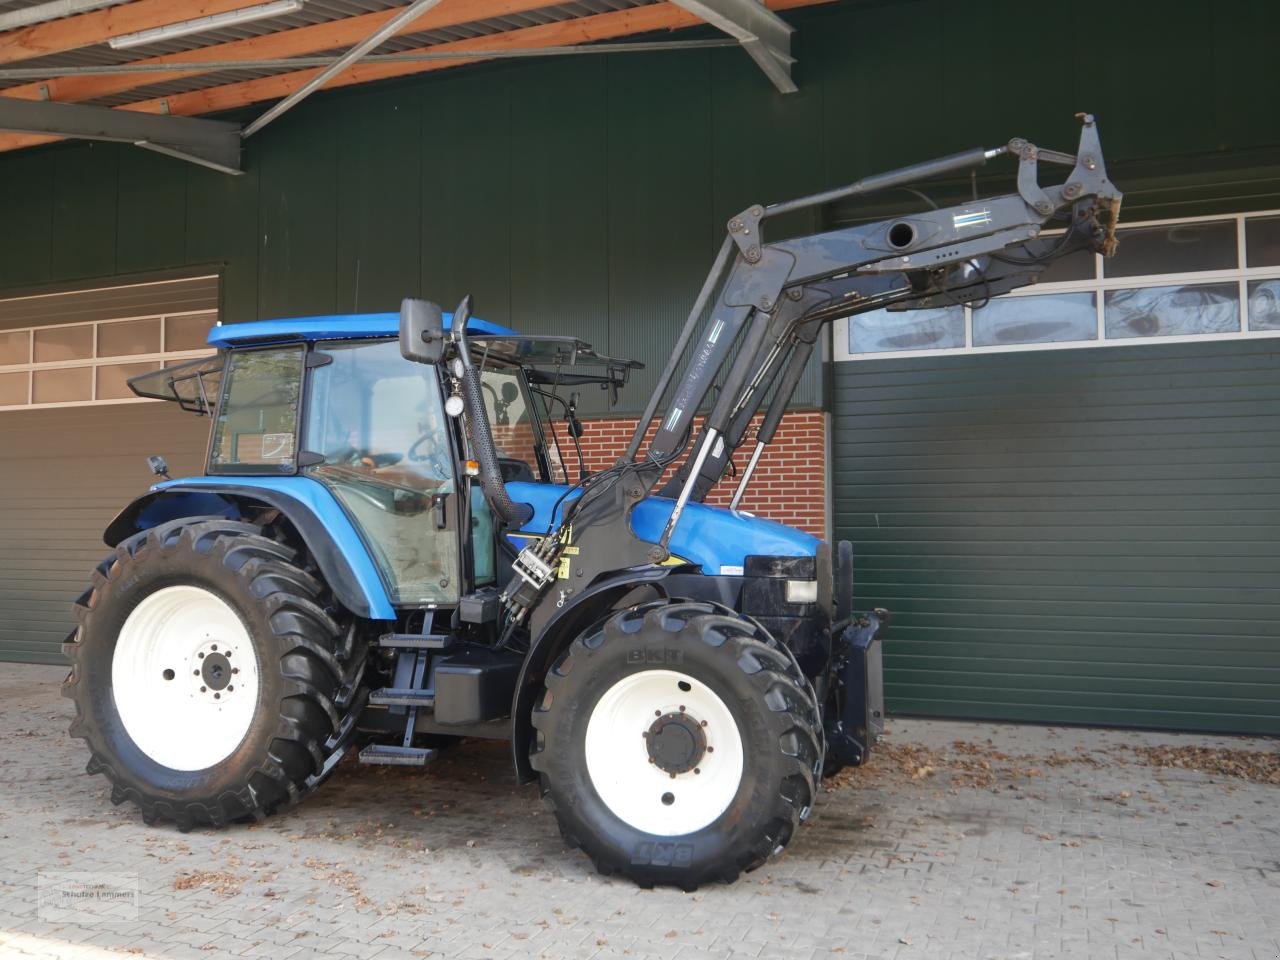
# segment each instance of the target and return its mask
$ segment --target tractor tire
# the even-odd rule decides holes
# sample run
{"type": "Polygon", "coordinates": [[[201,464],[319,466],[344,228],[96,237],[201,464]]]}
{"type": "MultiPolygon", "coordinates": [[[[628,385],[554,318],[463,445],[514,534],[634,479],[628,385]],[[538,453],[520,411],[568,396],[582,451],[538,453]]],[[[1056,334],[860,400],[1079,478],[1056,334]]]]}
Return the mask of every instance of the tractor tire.
{"type": "Polygon", "coordinates": [[[730,882],[783,850],[812,807],[823,756],[815,695],[790,654],[757,624],[717,604],[661,600],[618,612],[573,640],[546,675],[543,697],[531,715],[536,737],[530,760],[567,844],[584,849],[602,874],[622,874],[642,886],[673,885],[689,891],[708,881],[730,882]]]}
{"type": "Polygon", "coordinates": [[[108,777],[113,803],[134,802],[148,824],[164,817],[182,829],[264,817],[298,800],[325,779],[348,746],[365,696],[360,683],[368,648],[351,623],[345,632],[321,604],[328,591],[299,565],[295,550],[263,535],[261,526],[203,516],[172,521],[123,541],[96,569],[92,585],[76,602],[77,628],[63,648],[73,665],[62,692],[76,703],[70,736],[86,740],[90,753],[87,771],[108,777]]]}

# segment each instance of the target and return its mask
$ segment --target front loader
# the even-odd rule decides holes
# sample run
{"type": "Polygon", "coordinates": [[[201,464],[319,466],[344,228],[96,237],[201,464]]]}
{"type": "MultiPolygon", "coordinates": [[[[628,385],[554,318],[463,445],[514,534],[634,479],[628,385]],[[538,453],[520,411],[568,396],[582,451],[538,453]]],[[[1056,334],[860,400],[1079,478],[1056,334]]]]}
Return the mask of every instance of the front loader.
{"type": "Polygon", "coordinates": [[[152,465],[164,479],[115,517],[103,537],[112,550],[76,604],[78,626],[64,648],[74,665],[63,690],[77,707],[70,734],[88,742],[90,772],[108,776],[113,798],[188,829],[268,816],[315,790],[350,750],[361,762],[420,766],[463,738],[509,739],[518,778],[538,781],[568,843],[582,848],[600,868],[648,885],[729,881],[781,851],[812,810],[822,777],[866,760],[884,726],[880,642],[886,611],[852,611],[853,550],[737,509],[826,323],[863,312],[979,302],[1030,282],[1053,260],[1079,250],[1112,252],[1121,196],[1107,179],[1094,121],[1086,115],[1074,157],[1015,140],[867,178],[847,187],[737,214],[631,438],[613,466],[589,475],[578,447],[577,390],[597,386],[615,396],[638,364],[601,356],[573,337],[530,337],[472,318],[469,297],[449,316],[428,301],[405,300],[401,312],[218,325],[209,336],[217,355],[134,378],[138,395],[175,401],[213,421],[204,475],[170,480],[160,457],[152,465]],[[1018,161],[1015,193],[789,239],[767,239],[769,220],[782,214],[970,170],[1007,153],[1018,161]],[[702,502],[749,442],[729,509],[702,502]],[[1061,185],[1039,185],[1039,162],[1070,167],[1061,185]]]}

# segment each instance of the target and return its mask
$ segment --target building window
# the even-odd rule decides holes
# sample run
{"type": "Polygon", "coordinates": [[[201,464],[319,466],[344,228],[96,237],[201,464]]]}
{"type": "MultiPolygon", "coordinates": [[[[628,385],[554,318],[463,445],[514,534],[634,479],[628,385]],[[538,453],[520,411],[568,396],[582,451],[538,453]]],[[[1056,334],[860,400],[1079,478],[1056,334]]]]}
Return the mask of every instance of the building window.
{"type": "Polygon", "coordinates": [[[877,310],[836,324],[836,359],[1113,346],[1159,339],[1185,341],[1280,335],[1280,210],[1258,213],[1149,222],[1121,226],[1117,256],[1109,260],[1082,251],[1051,263],[1037,283],[975,306],[903,311],[877,310]]]}
{"type": "Polygon", "coordinates": [[[0,410],[99,403],[142,402],[127,387],[127,379],[164,365],[211,354],[204,340],[217,318],[216,310],[197,310],[172,314],[30,327],[0,331],[0,410]]]}

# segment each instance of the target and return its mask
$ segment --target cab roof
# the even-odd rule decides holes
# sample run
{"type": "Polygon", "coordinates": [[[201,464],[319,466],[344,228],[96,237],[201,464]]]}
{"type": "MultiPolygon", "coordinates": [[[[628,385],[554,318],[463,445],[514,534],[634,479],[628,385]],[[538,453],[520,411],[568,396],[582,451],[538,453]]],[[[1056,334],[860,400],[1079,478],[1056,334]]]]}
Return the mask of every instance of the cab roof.
{"type": "MultiPolygon", "coordinates": [[[[219,349],[284,342],[340,339],[398,337],[400,317],[399,312],[318,316],[256,321],[217,325],[210,330],[207,340],[208,344],[219,349]]],[[[517,336],[514,330],[472,317],[468,324],[469,332],[482,335],[517,336]]],[[[444,329],[449,329],[452,322],[452,313],[443,313],[444,329]]]]}
{"type": "MultiPolygon", "coordinates": [[[[400,314],[389,313],[332,315],[222,324],[212,327],[207,338],[208,345],[221,349],[288,343],[334,340],[395,338],[399,334],[400,314]]],[[[600,365],[614,368],[640,369],[644,365],[638,361],[604,356],[596,353],[590,344],[572,337],[554,336],[522,336],[512,329],[472,317],[468,323],[468,332],[474,349],[483,350],[486,355],[526,366],[600,365]]],[[[443,329],[451,329],[453,313],[443,313],[443,329]]]]}

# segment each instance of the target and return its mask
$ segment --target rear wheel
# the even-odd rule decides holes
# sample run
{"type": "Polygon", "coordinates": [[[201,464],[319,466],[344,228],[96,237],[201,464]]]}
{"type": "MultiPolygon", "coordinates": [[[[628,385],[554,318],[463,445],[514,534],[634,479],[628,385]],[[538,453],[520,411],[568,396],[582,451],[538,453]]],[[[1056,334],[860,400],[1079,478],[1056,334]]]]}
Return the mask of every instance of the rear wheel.
{"type": "Polygon", "coordinates": [[[760,627],[715,604],[659,601],[620,612],[575,640],[547,674],[544,696],[532,717],[537,736],[531,762],[567,841],[586,850],[602,873],[623,873],[643,885],[671,884],[690,890],[710,880],[730,881],[783,849],[812,806],[821,754],[817,712],[811,691],[790,655],[760,627]]]}
{"type": "Polygon", "coordinates": [[[85,740],[90,750],[89,773],[104,773],[112,784],[113,802],[134,801],[148,822],[164,816],[183,828],[268,815],[318,786],[339,759],[355,726],[364,649],[323,607],[324,587],[297,565],[295,551],[263,535],[260,526],[221,519],[183,519],[130,538],[99,566],[92,586],[77,603],[78,629],[64,648],[74,664],[63,691],[77,705],[71,735],[85,740]]]}

